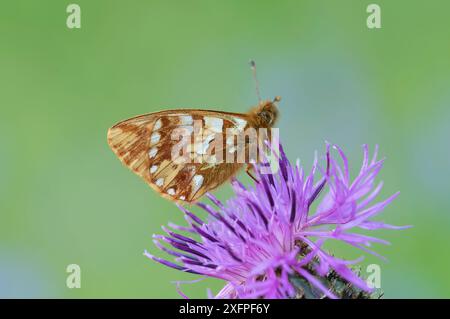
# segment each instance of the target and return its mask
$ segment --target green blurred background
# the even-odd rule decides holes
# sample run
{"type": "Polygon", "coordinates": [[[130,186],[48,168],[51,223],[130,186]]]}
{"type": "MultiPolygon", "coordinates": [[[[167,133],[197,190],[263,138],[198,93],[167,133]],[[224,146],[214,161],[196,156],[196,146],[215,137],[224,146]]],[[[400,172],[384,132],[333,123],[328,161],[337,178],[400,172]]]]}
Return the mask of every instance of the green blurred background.
{"type": "MultiPolygon", "coordinates": [[[[4,0],[0,8],[0,297],[78,297],[179,298],[172,280],[193,280],[197,277],[166,268],[145,258],[142,253],[146,248],[159,256],[150,237],[169,221],[182,223],[182,216],[173,204],[161,198],[117,160],[106,144],[106,129],[117,121],[136,115],[168,108],[193,107],[242,112],[257,102],[248,62],[251,57],[257,61],[262,94],[266,98],[282,95],[280,128],[282,140],[291,159],[300,158],[305,163],[311,163],[314,151],[324,152],[324,139],[339,144],[348,154],[355,169],[361,164],[361,144],[380,145],[380,153],[388,158],[380,177],[386,182],[381,199],[400,189],[401,195],[381,216],[382,220],[395,224],[413,224],[414,228],[401,231],[377,231],[377,235],[392,242],[391,246],[374,247],[390,260],[385,263],[369,257],[362,264],[379,263],[382,268],[382,286],[386,297],[450,297],[449,205],[450,67],[450,1],[367,1],[363,0],[327,1],[137,1],[77,0],[82,12],[82,29],[67,29],[66,24],[68,1],[34,1],[4,0]],[[372,31],[366,27],[366,6],[373,2],[380,4],[382,12],[382,29],[372,31]],[[66,288],[66,266],[73,263],[81,266],[81,289],[66,288]]],[[[224,284],[217,280],[206,280],[200,283],[183,286],[184,293],[203,299],[209,286],[214,293],[224,284]]],[[[353,249],[335,247],[336,255],[352,258],[360,254],[353,249]]],[[[215,192],[222,200],[232,195],[228,185],[215,192]]]]}

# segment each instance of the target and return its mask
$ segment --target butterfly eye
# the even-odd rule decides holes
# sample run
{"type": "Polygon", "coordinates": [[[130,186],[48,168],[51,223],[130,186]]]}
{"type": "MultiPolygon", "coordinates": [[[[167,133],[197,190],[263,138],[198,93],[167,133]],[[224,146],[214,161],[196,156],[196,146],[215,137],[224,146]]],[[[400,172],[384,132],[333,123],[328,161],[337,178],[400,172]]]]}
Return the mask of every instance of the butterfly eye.
{"type": "Polygon", "coordinates": [[[273,120],[272,116],[269,112],[265,111],[263,111],[258,114],[258,115],[262,120],[265,124],[269,125],[271,124],[273,120]]]}

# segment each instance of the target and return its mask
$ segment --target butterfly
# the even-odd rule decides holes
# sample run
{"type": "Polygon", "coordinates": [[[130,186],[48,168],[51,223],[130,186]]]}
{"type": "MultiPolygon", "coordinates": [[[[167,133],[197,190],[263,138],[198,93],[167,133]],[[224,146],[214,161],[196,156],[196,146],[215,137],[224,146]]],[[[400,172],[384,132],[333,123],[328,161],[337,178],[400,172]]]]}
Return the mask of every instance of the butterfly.
{"type": "MultiPolygon", "coordinates": [[[[210,110],[192,109],[174,109],[141,115],[120,122],[109,128],[107,136],[108,144],[123,164],[139,176],[163,197],[173,201],[191,203],[196,201],[204,194],[220,186],[232,177],[243,167],[244,163],[237,161],[184,161],[174,160],[173,150],[180,142],[172,137],[176,131],[184,132],[189,138],[183,145],[190,157],[204,155],[214,142],[219,139],[226,140],[226,145],[222,147],[215,147],[215,154],[223,154],[237,152],[236,148],[230,145],[227,133],[231,131],[238,135],[244,133],[248,128],[259,129],[271,129],[278,118],[278,108],[276,103],[280,101],[280,97],[276,97],[272,100],[261,101],[247,113],[233,113],[210,110]],[[193,129],[195,123],[200,123],[201,134],[194,134],[193,129]]],[[[244,145],[246,149],[256,142],[246,138],[244,145]]],[[[249,172],[249,164],[246,172],[253,177],[249,172]]]]}

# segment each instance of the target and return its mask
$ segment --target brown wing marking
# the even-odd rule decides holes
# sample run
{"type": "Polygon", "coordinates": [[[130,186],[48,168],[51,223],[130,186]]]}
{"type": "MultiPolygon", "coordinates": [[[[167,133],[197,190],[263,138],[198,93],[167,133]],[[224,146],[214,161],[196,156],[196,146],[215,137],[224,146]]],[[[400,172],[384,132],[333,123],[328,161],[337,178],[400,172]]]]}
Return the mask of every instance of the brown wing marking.
{"type": "MultiPolygon", "coordinates": [[[[119,123],[110,128],[108,132],[108,143],[114,152],[124,164],[147,182],[150,186],[164,197],[171,200],[188,202],[194,202],[207,192],[216,188],[225,182],[241,168],[243,164],[231,163],[192,163],[178,164],[172,161],[171,156],[172,147],[179,141],[172,141],[171,134],[175,128],[191,125],[190,120],[203,120],[203,137],[220,132],[225,135],[226,128],[237,128],[242,131],[249,121],[245,114],[230,113],[213,111],[191,110],[172,110],[142,115],[119,123]]],[[[205,138],[192,141],[198,144],[212,142],[210,137],[207,142],[205,138]]],[[[197,155],[194,147],[191,155],[194,160],[197,155]]]]}

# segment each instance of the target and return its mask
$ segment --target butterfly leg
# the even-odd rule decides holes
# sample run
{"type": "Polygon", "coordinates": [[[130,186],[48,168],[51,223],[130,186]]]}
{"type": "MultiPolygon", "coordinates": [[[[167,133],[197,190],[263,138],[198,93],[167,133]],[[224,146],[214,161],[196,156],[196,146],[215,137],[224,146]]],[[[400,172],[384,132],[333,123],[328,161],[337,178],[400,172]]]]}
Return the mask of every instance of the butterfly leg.
{"type": "Polygon", "coordinates": [[[250,164],[247,164],[246,171],[247,175],[253,179],[256,183],[257,183],[261,182],[253,175],[251,171],[253,168],[254,167],[250,164]]]}

